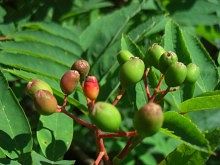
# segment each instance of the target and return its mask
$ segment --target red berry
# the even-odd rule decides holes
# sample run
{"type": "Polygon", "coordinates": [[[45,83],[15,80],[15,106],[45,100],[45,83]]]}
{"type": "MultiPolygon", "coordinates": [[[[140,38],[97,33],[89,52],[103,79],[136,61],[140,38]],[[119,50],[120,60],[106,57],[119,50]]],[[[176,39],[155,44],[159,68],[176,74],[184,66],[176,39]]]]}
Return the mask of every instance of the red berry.
{"type": "Polygon", "coordinates": [[[90,65],[89,64],[86,60],[81,59],[76,61],[75,61],[71,68],[71,70],[77,70],[79,73],[81,78],[84,79],[88,74],[90,69],[90,65]]]}
{"type": "Polygon", "coordinates": [[[74,91],[77,86],[78,83],[80,79],[80,73],[79,75],[78,71],[74,70],[70,70],[66,72],[65,73],[62,77],[60,82],[60,86],[63,92],[64,93],[69,95],[70,94],[74,91]]]}
{"type": "Polygon", "coordinates": [[[85,96],[91,100],[95,100],[97,97],[99,93],[99,84],[97,78],[94,76],[87,76],[85,80],[83,85],[83,89],[85,96]]]}

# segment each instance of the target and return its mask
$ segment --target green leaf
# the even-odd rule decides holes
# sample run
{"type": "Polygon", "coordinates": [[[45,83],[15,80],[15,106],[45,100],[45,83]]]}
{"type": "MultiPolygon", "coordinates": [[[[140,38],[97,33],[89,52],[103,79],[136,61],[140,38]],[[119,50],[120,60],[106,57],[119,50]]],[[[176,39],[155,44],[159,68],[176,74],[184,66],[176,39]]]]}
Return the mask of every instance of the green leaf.
{"type": "Polygon", "coordinates": [[[191,165],[198,165],[205,164],[205,157],[206,153],[202,152],[202,153],[194,149],[189,147],[184,144],[183,144],[179,146],[164,159],[159,165],[174,165],[178,164],[191,165]]]}
{"type": "Polygon", "coordinates": [[[157,16],[153,16],[148,19],[149,20],[144,21],[144,23],[139,24],[132,29],[128,34],[131,38],[133,41],[137,42],[141,41],[147,37],[151,35],[155,34],[164,30],[167,19],[164,15],[159,15],[157,16]]]}
{"type": "MultiPolygon", "coordinates": [[[[77,56],[81,55],[82,51],[81,46],[77,43],[74,42],[70,40],[59,36],[53,35],[47,32],[41,31],[27,30],[23,30],[25,31],[20,31],[13,34],[11,36],[9,35],[10,38],[12,38],[17,41],[33,41],[38,42],[55,47],[57,47],[67,51],[72,54],[77,56]]],[[[68,54],[67,52],[65,55],[68,54]]]]}
{"type": "Polygon", "coordinates": [[[184,1],[186,2],[180,1],[169,1],[168,5],[166,7],[170,14],[173,19],[174,19],[181,24],[186,25],[192,26],[193,25],[213,25],[219,22],[220,18],[216,15],[217,11],[219,11],[220,5],[219,1],[215,1],[199,0],[197,1],[184,1]]]}
{"type": "Polygon", "coordinates": [[[47,165],[45,164],[56,165],[71,165],[75,164],[75,161],[73,160],[66,160],[56,161],[52,161],[47,159],[41,155],[37,153],[34,151],[31,152],[32,163],[35,164],[43,164],[47,165]]]}
{"type": "MultiPolygon", "coordinates": [[[[191,147],[184,144],[182,144],[179,146],[164,159],[160,164],[161,165],[172,165],[179,164],[194,165],[198,165],[205,164],[205,163],[208,159],[210,155],[210,154],[198,151],[191,147]]],[[[216,147],[220,144],[220,129],[216,129],[212,131],[207,133],[206,132],[206,137],[209,141],[213,151],[214,149],[215,151],[216,147]]]]}
{"type": "Polygon", "coordinates": [[[43,75],[46,75],[53,78],[59,79],[68,68],[67,66],[62,65],[59,63],[49,60],[45,60],[44,58],[32,56],[21,54],[17,54],[4,52],[0,52],[0,63],[14,67],[14,68],[23,69],[30,72],[39,73],[43,75]]]}
{"type": "Polygon", "coordinates": [[[41,30],[49,33],[53,35],[61,37],[65,39],[67,39],[71,41],[79,44],[79,39],[78,34],[76,34],[72,31],[66,28],[65,28],[58,24],[51,22],[28,22],[28,23],[21,25],[24,27],[30,29],[37,30],[41,30]]]}
{"type": "Polygon", "coordinates": [[[19,157],[19,155],[29,152],[32,150],[33,141],[32,140],[32,135],[29,123],[17,99],[8,85],[8,84],[1,71],[0,74],[0,106],[0,147],[5,154],[10,158],[13,159],[19,157]]]}
{"type": "Polygon", "coordinates": [[[73,120],[69,117],[62,113],[56,113],[49,116],[42,116],[40,117],[40,121],[38,126],[37,137],[39,144],[44,155],[49,159],[55,161],[62,159],[63,156],[70,146],[73,136],[73,120]]]}
{"type": "Polygon", "coordinates": [[[164,113],[164,119],[163,128],[164,128],[171,132],[166,132],[166,131],[163,133],[171,133],[170,136],[175,135],[172,137],[178,137],[176,138],[183,141],[188,145],[202,151],[209,152],[209,145],[207,140],[204,135],[198,128],[190,119],[185,117],[182,115],[178,114],[178,113],[173,111],[169,111],[164,113]]]}
{"type": "Polygon", "coordinates": [[[22,41],[18,42],[1,42],[0,44],[0,48],[4,50],[4,52],[12,53],[17,54],[22,54],[35,57],[37,58],[41,58],[47,60],[47,59],[54,62],[59,63],[59,64],[67,67],[72,65],[73,61],[79,58],[79,57],[60,48],[44,44],[36,42],[28,41],[22,41]]]}
{"type": "Polygon", "coordinates": [[[213,95],[209,96],[206,96],[193,98],[185,101],[180,104],[180,111],[177,112],[181,113],[186,113],[194,111],[207,110],[211,110],[220,109],[220,95],[213,95]]]}
{"type": "Polygon", "coordinates": [[[122,49],[130,51],[133,55],[138,57],[142,59],[144,58],[144,54],[141,50],[137,45],[137,44],[132,41],[130,37],[126,35],[122,35],[121,42],[121,49],[124,50],[122,49]]]}
{"type": "Polygon", "coordinates": [[[135,97],[137,109],[138,109],[145,105],[148,101],[148,99],[146,93],[145,86],[143,81],[141,81],[137,83],[135,87],[135,89],[136,97],[135,97]]]}

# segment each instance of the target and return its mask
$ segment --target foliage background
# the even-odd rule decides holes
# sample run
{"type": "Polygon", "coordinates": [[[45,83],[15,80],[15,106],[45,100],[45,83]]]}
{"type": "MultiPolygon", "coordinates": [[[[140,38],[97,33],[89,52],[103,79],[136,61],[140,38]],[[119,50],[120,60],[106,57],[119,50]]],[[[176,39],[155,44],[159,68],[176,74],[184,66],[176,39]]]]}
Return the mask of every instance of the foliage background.
{"type": "MultiPolygon", "coordinates": [[[[211,107],[206,107],[204,111],[190,112],[188,115],[201,131],[215,134],[215,148],[219,143],[220,105],[216,102],[220,101],[218,90],[219,73],[220,25],[220,2],[216,0],[190,0],[186,1],[164,0],[151,0],[141,1],[135,0],[127,1],[121,0],[117,1],[109,0],[70,0],[58,1],[54,0],[48,1],[38,0],[2,0],[0,4],[0,31],[1,35],[0,50],[0,65],[1,69],[0,84],[0,141],[0,156],[2,163],[20,163],[30,161],[64,164],[73,163],[61,159],[79,159],[73,154],[77,147],[91,157],[95,156],[94,138],[88,130],[76,125],[69,119],[62,115],[53,115],[49,117],[38,116],[33,110],[33,103],[24,91],[27,81],[33,78],[39,78],[46,81],[51,85],[58,100],[61,101],[63,95],[59,87],[59,80],[63,73],[68,70],[75,60],[81,58],[88,60],[91,65],[90,74],[96,75],[100,83],[101,91],[98,100],[111,101],[115,96],[119,85],[118,76],[119,65],[116,59],[116,55],[120,49],[128,49],[137,56],[144,58],[147,49],[152,43],[157,42],[164,46],[166,50],[176,51],[181,62],[188,63],[193,62],[199,65],[201,69],[201,76],[195,88],[194,97],[204,93],[216,90],[215,94],[210,94],[211,98],[201,100],[201,108],[196,109],[198,105],[198,99],[193,102],[194,107],[193,111],[200,110],[205,106],[205,101],[210,101],[215,95],[215,100],[211,107]]],[[[162,160],[178,146],[177,152],[169,155],[170,162],[175,162],[193,164],[201,164],[207,157],[191,148],[187,148],[178,138],[171,138],[165,133],[161,132],[147,139],[131,153],[124,164],[148,164],[153,165],[162,160]],[[179,156],[184,153],[185,157],[181,160],[179,156]]],[[[143,87],[143,82],[139,82],[122,100],[118,106],[123,116],[122,130],[128,130],[132,128],[132,113],[147,101],[143,87]]],[[[165,110],[184,111],[184,104],[179,104],[189,98],[187,89],[181,88],[181,90],[167,96],[164,103],[165,110]]],[[[87,119],[86,101],[79,86],[75,93],[69,97],[70,108],[75,110],[80,117],[87,119]]],[[[106,140],[106,146],[112,157],[125,145],[125,139],[115,140],[106,140]]],[[[208,160],[208,164],[219,164],[219,149],[216,149],[217,156],[213,156],[208,160]]],[[[150,85],[153,88],[157,79],[157,73],[151,73],[150,85]]]]}

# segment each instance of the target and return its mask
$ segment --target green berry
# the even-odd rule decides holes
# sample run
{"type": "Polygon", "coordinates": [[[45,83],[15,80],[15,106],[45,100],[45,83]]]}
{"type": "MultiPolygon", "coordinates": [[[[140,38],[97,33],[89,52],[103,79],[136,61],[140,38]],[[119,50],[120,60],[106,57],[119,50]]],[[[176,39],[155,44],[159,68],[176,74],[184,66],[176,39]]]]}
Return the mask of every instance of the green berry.
{"type": "Polygon", "coordinates": [[[137,57],[133,57],[128,61],[126,62],[121,66],[119,74],[120,74],[120,79],[122,86],[126,86],[134,84],[138,82],[142,79],[144,73],[145,67],[144,62],[140,59],[137,57]]]}
{"type": "Polygon", "coordinates": [[[77,70],[79,73],[80,74],[80,78],[83,79],[88,75],[90,69],[90,65],[89,64],[86,60],[81,59],[76,61],[75,61],[71,68],[71,70],[77,70]]]}
{"type": "Polygon", "coordinates": [[[162,110],[160,106],[161,105],[156,104],[152,102],[145,105],[137,111],[136,112],[134,116],[134,120],[133,121],[134,127],[137,131],[139,135],[146,137],[147,136],[151,136],[159,131],[159,130],[162,126],[164,118],[162,110]]]}
{"type": "Polygon", "coordinates": [[[198,66],[196,65],[197,64],[191,63],[187,65],[187,73],[186,77],[185,82],[190,83],[195,83],[197,80],[200,74],[200,70],[198,66]]]}
{"type": "Polygon", "coordinates": [[[187,72],[187,68],[186,67],[183,63],[179,62],[176,62],[169,66],[169,68],[168,68],[166,73],[165,74],[165,80],[166,84],[170,87],[175,87],[181,85],[184,81],[186,77],[187,72]]]}
{"type": "Polygon", "coordinates": [[[74,70],[70,70],[66,72],[65,73],[62,77],[60,81],[60,86],[63,92],[64,93],[69,95],[70,94],[74,91],[77,86],[78,83],[80,79],[80,73],[79,75],[78,71],[74,70]]]}
{"type": "Polygon", "coordinates": [[[117,56],[117,61],[118,59],[119,64],[121,64],[121,65],[130,60],[131,57],[135,57],[127,50],[121,50],[117,56]]]}
{"type": "Polygon", "coordinates": [[[159,60],[162,54],[166,52],[165,49],[156,43],[154,43],[148,50],[146,58],[145,57],[145,62],[152,66],[155,66],[153,67],[158,68],[158,66],[159,60]]]}
{"type": "Polygon", "coordinates": [[[34,95],[34,103],[37,110],[40,114],[45,115],[51,115],[53,113],[57,112],[57,104],[58,106],[56,98],[48,91],[46,90],[38,90],[34,95]]]}
{"type": "Polygon", "coordinates": [[[39,90],[46,90],[50,92],[52,95],[53,93],[53,92],[50,86],[45,82],[41,80],[37,79],[32,79],[34,80],[29,81],[27,85],[27,93],[31,96],[32,96],[39,90]]]}
{"type": "Polygon", "coordinates": [[[109,132],[113,132],[118,131],[121,123],[121,116],[119,112],[116,107],[111,104],[103,102],[97,102],[94,106],[94,107],[91,113],[90,112],[90,117],[93,123],[99,128],[104,131],[109,132]]]}
{"type": "Polygon", "coordinates": [[[158,67],[161,72],[161,73],[165,73],[170,65],[178,61],[178,57],[177,57],[176,53],[172,52],[173,51],[170,51],[163,53],[160,58],[159,60],[159,64],[158,67]]]}

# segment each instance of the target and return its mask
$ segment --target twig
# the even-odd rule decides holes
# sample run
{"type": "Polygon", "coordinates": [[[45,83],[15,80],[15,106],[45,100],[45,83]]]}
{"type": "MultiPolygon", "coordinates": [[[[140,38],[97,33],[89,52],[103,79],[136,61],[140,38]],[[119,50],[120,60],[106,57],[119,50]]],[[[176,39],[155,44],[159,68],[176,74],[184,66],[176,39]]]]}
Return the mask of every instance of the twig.
{"type": "Polygon", "coordinates": [[[61,108],[61,112],[72,118],[73,120],[79,124],[88,128],[89,129],[94,130],[98,128],[94,125],[90,123],[88,123],[88,122],[81,119],[77,117],[73,114],[65,110],[65,108],[61,108]]]}
{"type": "Polygon", "coordinates": [[[106,138],[121,137],[132,137],[137,135],[137,132],[135,131],[130,131],[126,132],[120,132],[106,133],[99,134],[99,137],[102,138],[106,138]]]}
{"type": "Polygon", "coordinates": [[[144,82],[145,86],[146,94],[149,100],[151,97],[151,96],[148,84],[147,79],[148,73],[149,75],[150,68],[147,68],[144,74],[143,79],[144,77],[144,82]]]}
{"type": "Polygon", "coordinates": [[[118,94],[112,103],[112,105],[117,105],[120,100],[123,96],[125,92],[125,91],[126,90],[122,89],[118,91],[120,92],[118,94]]]}
{"type": "Polygon", "coordinates": [[[160,87],[164,78],[164,74],[163,76],[162,74],[157,85],[155,89],[154,88],[154,92],[149,101],[149,102],[153,102],[155,99],[160,90],[160,87]]]}

